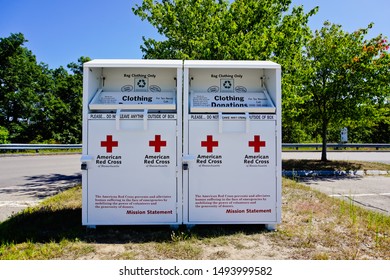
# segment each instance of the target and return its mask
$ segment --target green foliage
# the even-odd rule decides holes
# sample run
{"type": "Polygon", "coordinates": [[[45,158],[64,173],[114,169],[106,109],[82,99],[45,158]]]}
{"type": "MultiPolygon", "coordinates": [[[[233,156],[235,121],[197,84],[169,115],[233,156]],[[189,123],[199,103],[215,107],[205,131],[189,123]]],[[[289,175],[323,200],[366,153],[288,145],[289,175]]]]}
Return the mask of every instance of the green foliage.
{"type": "Polygon", "coordinates": [[[82,95],[82,63],[90,59],[82,56],[77,63],[71,63],[67,66],[74,74],[69,74],[67,70],[62,67],[52,70],[45,64],[38,64],[33,53],[22,45],[27,42],[22,33],[17,33],[5,38],[0,38],[0,127],[4,127],[8,134],[0,133],[6,135],[10,142],[28,143],[32,142],[67,143],[80,143],[81,139],[82,95]]]}
{"type": "Polygon", "coordinates": [[[285,142],[304,141],[310,138],[298,122],[294,118],[300,115],[302,110],[301,105],[308,99],[301,95],[302,81],[308,73],[302,54],[302,50],[310,36],[311,32],[307,24],[309,18],[317,12],[318,7],[305,14],[302,6],[290,8],[291,0],[236,0],[229,5],[229,1],[201,0],[172,0],[160,1],[144,0],[141,5],[136,5],[133,9],[134,13],[154,26],[166,39],[160,42],[150,38],[143,38],[145,44],[141,47],[145,58],[168,59],[242,60],[272,60],[282,65],[283,111],[283,133],[285,142]]]}
{"type": "Polygon", "coordinates": [[[42,78],[40,66],[37,65],[35,57],[30,51],[22,47],[23,43],[26,42],[23,35],[19,34],[11,34],[11,36],[0,40],[0,105],[0,125],[5,127],[9,130],[11,141],[15,139],[22,140],[25,136],[23,132],[27,128],[30,121],[30,117],[34,115],[37,111],[36,105],[39,101],[39,94],[40,86],[38,81],[42,78]]]}
{"type": "Polygon", "coordinates": [[[144,0],[141,5],[136,5],[133,12],[154,26],[167,39],[160,42],[150,38],[143,38],[145,44],[141,47],[145,58],[188,59],[229,60],[263,60],[277,57],[284,58],[290,55],[292,49],[300,48],[307,29],[307,19],[316,12],[316,8],[308,14],[303,13],[303,7],[295,7],[290,14],[287,13],[292,0],[270,0],[266,1],[250,0],[237,0],[230,4],[225,0],[170,0],[162,1],[144,0]]]}
{"type": "Polygon", "coordinates": [[[323,28],[315,32],[305,49],[305,54],[309,71],[303,82],[303,94],[307,100],[302,104],[304,108],[301,115],[305,123],[309,123],[315,127],[323,142],[322,160],[326,160],[326,145],[331,129],[339,129],[345,125],[356,126],[360,123],[370,126],[370,122],[378,121],[378,112],[388,109],[388,103],[390,90],[389,61],[390,57],[387,51],[389,47],[386,39],[381,36],[365,41],[364,36],[373,25],[369,25],[366,29],[360,29],[352,33],[343,32],[341,26],[325,22],[323,28]]]}
{"type": "MultiPolygon", "coordinates": [[[[150,38],[143,38],[145,44],[141,47],[145,58],[228,60],[272,60],[282,65],[282,74],[283,142],[316,142],[322,139],[324,144],[328,141],[339,142],[340,128],[345,126],[349,128],[350,138],[357,142],[389,142],[389,67],[388,42],[381,36],[366,41],[364,37],[372,26],[350,34],[343,31],[340,26],[326,23],[323,28],[313,34],[308,25],[308,19],[318,11],[318,7],[305,14],[302,6],[290,7],[292,0],[238,0],[234,1],[216,0],[166,0],[162,1],[144,0],[141,4],[134,7],[132,11],[143,20],[147,20],[165,39],[160,41],[150,38]]],[[[326,149],[322,157],[326,160],[326,149]]]]}
{"type": "MultiPolygon", "coordinates": [[[[143,38],[144,44],[141,48],[145,58],[227,60],[272,60],[282,65],[282,113],[283,142],[334,142],[339,141],[341,127],[349,128],[349,142],[373,142],[390,143],[390,105],[389,100],[390,58],[387,39],[380,35],[368,41],[365,36],[372,25],[352,33],[344,32],[340,26],[327,23],[313,34],[308,25],[309,18],[317,13],[317,7],[305,14],[302,6],[290,7],[292,0],[162,0],[144,0],[141,4],[133,6],[133,12],[143,20],[147,20],[165,38],[160,41],[150,38],[143,38]]],[[[82,66],[89,58],[83,57],[64,68],[50,69],[44,64],[38,64],[32,52],[23,46],[27,41],[21,32],[0,40],[0,142],[14,142],[81,143],[82,95],[82,66]]],[[[322,157],[326,160],[326,149],[322,157]]]]}
{"type": "Polygon", "coordinates": [[[0,125],[0,144],[4,144],[8,143],[9,132],[8,131],[5,127],[1,127],[0,125]]]}

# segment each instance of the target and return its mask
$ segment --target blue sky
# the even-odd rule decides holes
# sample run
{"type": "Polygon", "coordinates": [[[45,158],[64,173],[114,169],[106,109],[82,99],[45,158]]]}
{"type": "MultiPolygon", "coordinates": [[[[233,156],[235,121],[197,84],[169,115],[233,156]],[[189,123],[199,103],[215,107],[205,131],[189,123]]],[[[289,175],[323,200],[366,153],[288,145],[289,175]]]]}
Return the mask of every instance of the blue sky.
{"type": "MultiPolygon", "coordinates": [[[[131,8],[136,3],[143,2],[140,0],[0,0],[0,38],[7,37],[12,33],[22,32],[29,42],[24,45],[36,55],[38,62],[47,63],[51,69],[66,65],[71,62],[76,62],[80,56],[88,56],[92,58],[143,58],[139,47],[142,43],[142,36],[158,38],[158,35],[154,29],[147,21],[143,22],[131,12],[131,8]]],[[[388,0],[293,0],[293,5],[303,5],[307,11],[316,6],[320,7],[319,13],[310,19],[309,25],[314,29],[319,29],[325,20],[342,25],[344,30],[351,32],[359,28],[366,27],[370,22],[374,22],[374,27],[367,38],[382,34],[390,38],[390,22],[388,18],[389,4],[388,0]]]]}

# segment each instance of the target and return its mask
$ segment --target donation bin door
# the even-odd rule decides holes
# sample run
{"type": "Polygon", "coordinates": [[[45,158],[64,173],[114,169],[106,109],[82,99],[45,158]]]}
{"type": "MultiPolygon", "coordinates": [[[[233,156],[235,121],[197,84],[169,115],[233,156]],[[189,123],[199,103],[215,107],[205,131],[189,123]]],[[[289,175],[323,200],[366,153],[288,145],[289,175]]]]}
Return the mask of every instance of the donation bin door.
{"type": "Polygon", "coordinates": [[[187,163],[183,176],[185,207],[184,222],[188,224],[258,224],[273,225],[280,221],[280,124],[279,93],[280,95],[279,65],[270,62],[248,61],[184,61],[184,152],[183,161],[187,163]]]}
{"type": "Polygon", "coordinates": [[[181,191],[181,176],[177,169],[181,162],[181,131],[181,91],[182,61],[140,60],[94,60],[84,64],[84,92],[83,145],[83,224],[88,226],[103,225],[124,225],[159,224],[176,225],[182,223],[181,191]]]}
{"type": "Polygon", "coordinates": [[[176,114],[168,114],[172,119],[163,121],[154,118],[149,114],[148,126],[145,131],[143,121],[137,113],[122,113],[121,130],[117,130],[115,124],[115,114],[94,114],[89,121],[89,135],[88,139],[89,155],[94,158],[88,170],[88,223],[96,225],[103,224],[146,224],[151,223],[166,224],[174,224],[178,222],[177,211],[177,194],[178,190],[176,172],[176,114]],[[97,117],[102,119],[93,119],[97,117]]]}
{"type": "MultiPolygon", "coordinates": [[[[275,187],[276,181],[275,169],[275,120],[251,121],[249,130],[245,132],[246,120],[230,120],[228,115],[224,123],[224,128],[227,132],[219,133],[218,121],[206,120],[216,115],[205,115],[205,119],[191,120],[189,124],[189,153],[195,155],[195,160],[189,169],[189,194],[189,208],[188,212],[189,223],[251,223],[273,221],[277,218],[274,206],[276,193],[275,187]]],[[[238,118],[233,114],[230,118],[238,118]]]]}

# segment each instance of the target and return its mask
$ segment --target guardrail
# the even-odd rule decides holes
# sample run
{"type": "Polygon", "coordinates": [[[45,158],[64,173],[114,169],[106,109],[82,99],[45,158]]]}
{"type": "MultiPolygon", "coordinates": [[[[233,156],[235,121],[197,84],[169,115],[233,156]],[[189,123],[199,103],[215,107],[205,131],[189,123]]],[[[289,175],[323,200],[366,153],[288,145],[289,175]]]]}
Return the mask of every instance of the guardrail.
{"type": "Polygon", "coordinates": [[[82,144],[0,144],[0,151],[3,150],[36,150],[37,153],[39,150],[48,149],[80,149],[82,148],[82,144]]]}
{"type": "MultiPolygon", "coordinates": [[[[83,144],[0,144],[0,151],[5,150],[36,150],[37,153],[39,150],[48,149],[81,149],[83,144]]],[[[329,148],[341,149],[348,148],[356,148],[357,150],[360,148],[368,148],[377,150],[382,149],[390,149],[390,144],[358,144],[348,143],[344,144],[340,143],[328,143],[327,146],[329,148]]],[[[281,148],[292,148],[298,150],[301,148],[314,148],[317,150],[321,149],[322,144],[316,143],[283,143],[281,148]]]]}
{"type": "MultiPolygon", "coordinates": [[[[364,143],[360,144],[356,143],[327,143],[327,148],[343,149],[346,148],[356,148],[357,150],[360,148],[366,148],[378,150],[381,149],[390,149],[390,144],[386,144],[376,143],[378,144],[364,143]]],[[[282,146],[284,148],[294,148],[299,151],[299,148],[314,148],[318,150],[322,148],[322,144],[318,143],[283,143],[282,146]]]]}

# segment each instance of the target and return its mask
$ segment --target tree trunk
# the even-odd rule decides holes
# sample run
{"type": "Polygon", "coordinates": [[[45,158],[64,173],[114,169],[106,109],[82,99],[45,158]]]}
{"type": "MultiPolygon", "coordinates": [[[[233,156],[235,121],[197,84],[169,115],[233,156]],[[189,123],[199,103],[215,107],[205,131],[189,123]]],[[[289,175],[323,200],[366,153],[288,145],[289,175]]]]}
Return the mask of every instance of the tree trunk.
{"type": "Polygon", "coordinates": [[[325,121],[323,121],[322,128],[322,134],[321,132],[322,138],[322,146],[321,161],[327,161],[327,122],[325,121]]]}

